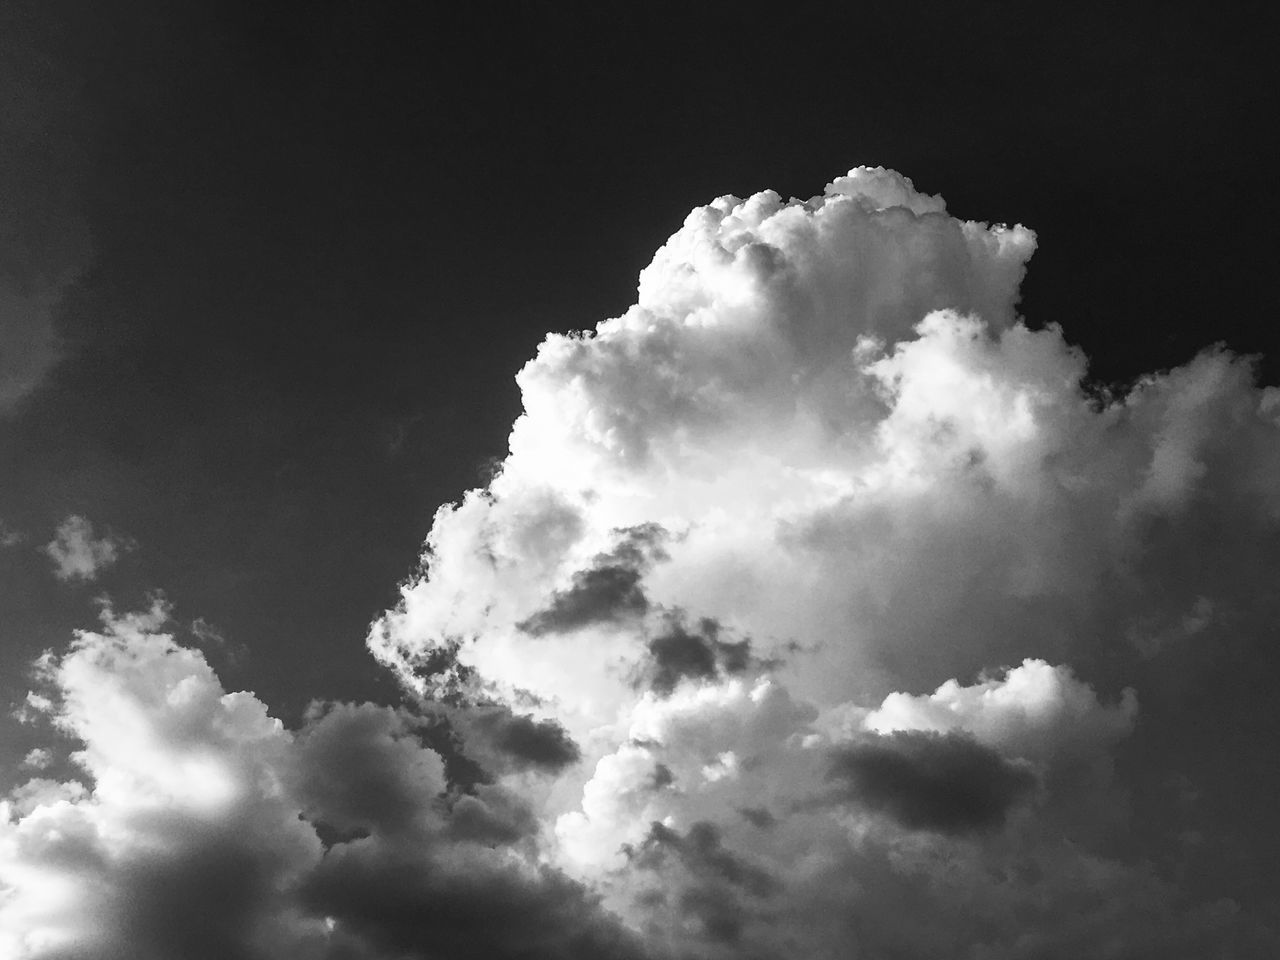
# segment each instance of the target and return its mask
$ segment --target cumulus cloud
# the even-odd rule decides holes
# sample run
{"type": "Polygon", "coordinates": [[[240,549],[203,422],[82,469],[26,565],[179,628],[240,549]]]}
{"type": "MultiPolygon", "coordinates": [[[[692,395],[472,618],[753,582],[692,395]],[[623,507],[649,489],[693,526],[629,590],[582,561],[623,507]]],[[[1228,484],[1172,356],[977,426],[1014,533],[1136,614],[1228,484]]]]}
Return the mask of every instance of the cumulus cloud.
{"type": "Polygon", "coordinates": [[[1255,387],[1250,362],[1218,347],[1109,396],[1087,387],[1087,361],[1058,328],[1030,327],[1017,316],[1018,287],[1037,242],[1030,229],[962,220],[892,170],[858,168],[810,200],[724,197],[694,211],[641,274],[636,305],[584,334],[550,335],[517,378],[525,400],[506,458],[487,487],[438,512],[421,574],[370,632],[369,647],[413,689],[425,689],[444,652],[489,700],[534,704],[582,745],[582,759],[542,796],[540,817],[555,825],[551,856],[663,949],[709,956],[759,943],[760,956],[949,951],[995,957],[1096,949],[1127,932],[1161,943],[1168,917],[1196,914],[1223,939],[1248,926],[1263,887],[1244,881],[1182,890],[1169,867],[1169,836],[1186,828],[1148,785],[1163,776],[1149,744],[1182,723],[1176,697],[1198,675],[1225,685],[1233,664],[1251,657],[1278,620],[1265,572],[1280,561],[1276,392],[1255,387]],[[697,823],[731,853],[779,880],[769,904],[729,884],[708,891],[676,849],[697,823]],[[932,947],[885,897],[916,903],[938,938],[932,947]],[[662,530],[661,551],[617,552],[630,530],[662,530]],[[1091,904],[1073,934],[1055,903],[1091,904]],[[1137,843],[1130,828],[1137,817],[1165,825],[1137,843]],[[812,918],[803,896],[848,919],[812,918]],[[960,884],[992,870],[1005,881],[960,884]]]}
{"type": "Polygon", "coordinates": [[[254,956],[255,944],[288,935],[293,921],[274,891],[319,855],[319,841],[282,798],[274,773],[288,736],[250,694],[225,694],[198,654],[175,646],[168,635],[154,632],[165,617],[159,606],[146,614],[107,620],[103,633],[82,633],[66,655],[46,662],[51,721],[82,744],[73,757],[90,783],[73,783],[16,812],[6,809],[0,829],[0,881],[9,891],[0,908],[3,953],[14,957],[254,956]]]}
{"type": "Polygon", "coordinates": [[[160,603],[144,613],[118,616],[106,611],[102,632],[81,632],[67,653],[43,660],[45,693],[37,705],[57,728],[80,745],[71,757],[84,773],[84,782],[33,779],[13,790],[0,809],[0,953],[17,958],[195,958],[475,956],[622,957],[639,954],[629,935],[581,885],[531,855],[538,824],[526,801],[498,779],[470,790],[450,783],[444,759],[418,733],[434,719],[374,704],[315,704],[300,731],[289,732],[249,693],[226,693],[199,651],[181,647],[164,631],[168,612],[160,603]]]}
{"type": "Polygon", "coordinates": [[[116,562],[121,552],[132,547],[131,542],[111,536],[95,537],[93,524],[83,516],[70,515],[57,527],[54,538],[43,547],[43,552],[54,562],[54,573],[59,580],[70,581],[74,580],[89,581],[96,579],[100,571],[116,562]]]}
{"type": "Polygon", "coordinates": [[[369,632],[369,649],[403,681],[406,705],[317,704],[297,731],[284,730],[250,694],[225,694],[201,656],[166,639],[157,622],[115,619],[48,663],[50,688],[28,702],[81,740],[86,783],[32,782],[11,798],[0,878],[10,891],[0,922],[20,956],[75,956],[76,942],[178,944],[161,919],[178,918],[224,956],[818,958],[943,955],[976,958],[1203,955],[1268,957],[1280,946],[1276,883],[1260,865],[1275,846],[1267,805],[1276,737],[1267,706],[1280,669],[1267,649],[1280,618],[1272,582],[1280,557],[1280,394],[1255,386],[1251,362],[1217,347],[1111,395],[1086,387],[1087,361],[1058,328],[1032,328],[1017,316],[1018,287],[1036,243],[1030,229],[962,220],[893,171],[859,167],[810,200],[723,197],[694,211],[641,274],[636,305],[585,333],[549,336],[518,377],[525,405],[493,480],[438,510],[419,571],[369,632]],[[184,892],[207,872],[214,890],[240,875],[252,897],[133,916],[158,881],[184,892]]]}
{"type": "Polygon", "coordinates": [[[1028,659],[999,678],[985,677],[969,686],[948,679],[934,693],[916,696],[900,692],[890,693],[879,706],[865,717],[864,726],[882,735],[899,731],[966,732],[982,743],[1028,759],[1044,760],[1082,751],[1095,751],[1130,733],[1139,708],[1133,688],[1125,688],[1118,703],[1104,706],[1091,686],[1079,681],[1068,666],[1053,666],[1042,660],[1028,659]]]}

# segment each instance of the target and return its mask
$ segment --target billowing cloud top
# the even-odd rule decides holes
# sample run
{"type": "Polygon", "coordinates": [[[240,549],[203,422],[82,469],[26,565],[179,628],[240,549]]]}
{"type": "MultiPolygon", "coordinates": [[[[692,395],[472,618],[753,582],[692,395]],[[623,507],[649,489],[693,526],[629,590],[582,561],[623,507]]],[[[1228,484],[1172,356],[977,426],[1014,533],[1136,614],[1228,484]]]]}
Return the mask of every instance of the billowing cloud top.
{"type": "Polygon", "coordinates": [[[1036,242],[1029,229],[960,221],[893,171],[859,167],[810,201],[724,197],[692,213],[641,274],[636,306],[587,333],[550,336],[518,377],[525,401],[503,465],[489,485],[438,511],[419,573],[369,633],[370,650],[402,679],[413,707],[318,703],[302,731],[284,731],[249,694],[224,694],[199,654],[176,647],[156,622],[114,620],[44,666],[49,689],[32,701],[86,746],[77,756],[92,786],[36,778],[14,795],[0,844],[0,925],[17,957],[162,956],[195,928],[224,956],[409,957],[879,957],[1272,956],[1280,943],[1274,882],[1259,864],[1275,831],[1257,814],[1276,775],[1251,765],[1277,744],[1258,694],[1279,677],[1265,646],[1280,620],[1271,580],[1280,560],[1280,396],[1254,386],[1250,363],[1216,348],[1115,396],[1085,387],[1086,361],[1057,328],[1030,329],[1015,314],[1019,284],[1036,242]],[[200,905],[202,878],[252,880],[252,896],[200,905]],[[1220,749],[1228,732],[1262,746],[1220,749]]]}

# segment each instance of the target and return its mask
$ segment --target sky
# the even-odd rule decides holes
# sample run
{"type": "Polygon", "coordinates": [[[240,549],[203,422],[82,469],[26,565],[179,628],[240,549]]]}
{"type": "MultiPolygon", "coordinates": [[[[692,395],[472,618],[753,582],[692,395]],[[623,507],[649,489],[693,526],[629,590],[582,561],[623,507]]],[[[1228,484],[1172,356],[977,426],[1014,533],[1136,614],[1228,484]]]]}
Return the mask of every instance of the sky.
{"type": "Polygon", "coordinates": [[[479,5],[9,2],[0,5],[0,958],[34,958],[839,958],[1274,957],[1280,950],[1280,833],[1275,828],[1280,540],[1280,349],[1271,261],[1277,248],[1274,23],[1169,6],[791,5],[763,21],[726,5],[479,5]]]}

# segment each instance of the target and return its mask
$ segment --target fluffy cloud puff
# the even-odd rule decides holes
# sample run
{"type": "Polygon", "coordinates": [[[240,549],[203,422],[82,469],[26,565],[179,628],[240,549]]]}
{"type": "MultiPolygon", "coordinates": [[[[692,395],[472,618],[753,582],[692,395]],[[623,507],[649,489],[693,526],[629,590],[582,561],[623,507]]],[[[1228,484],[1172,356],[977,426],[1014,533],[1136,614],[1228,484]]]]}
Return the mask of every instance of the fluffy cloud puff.
{"type": "Polygon", "coordinates": [[[880,957],[1273,956],[1279,946],[1271,818],[1277,736],[1268,707],[1280,670],[1267,645],[1280,621],[1272,580],[1280,564],[1280,394],[1254,386],[1250,363],[1218,347],[1114,394],[1086,387],[1086,361],[1057,328],[1031,329],[1016,316],[1017,289],[1036,241],[1028,229],[962,221],[892,171],[858,168],[809,201],[725,197],[693,212],[641,275],[636,306],[589,332],[550,336],[518,377],[526,406],[493,482],[441,509],[401,603],[371,626],[369,648],[402,679],[410,706],[318,704],[299,731],[285,731],[250,694],[225,694],[201,657],[160,634],[158,621],[116,618],[46,665],[51,690],[30,700],[80,741],[88,784],[36,777],[12,796],[0,853],[1,927],[18,957],[132,955],[355,957],[880,957]],[[235,892],[211,904],[195,894],[208,886],[235,892]]]}
{"type": "Polygon", "coordinates": [[[61,581],[91,581],[97,578],[100,571],[116,562],[121,551],[132,548],[131,542],[110,536],[95,537],[93,524],[87,519],[78,515],[70,515],[56,529],[54,538],[44,546],[43,551],[54,563],[54,574],[61,581]]]}
{"type": "Polygon", "coordinates": [[[1280,615],[1268,582],[1280,559],[1280,394],[1255,387],[1251,363],[1219,347],[1113,393],[1088,386],[1086,360],[1058,328],[1029,328],[1014,311],[1035,236],[1029,229],[960,220],[891,170],[858,168],[810,201],[725,197],[694,211],[641,275],[636,306],[583,334],[551,335],[518,377],[526,410],[513,427],[509,455],[491,484],[440,510],[424,551],[424,571],[370,632],[370,649],[420,692],[463,671],[472,697],[534,705],[581,744],[583,760],[541,797],[541,819],[556,826],[550,855],[662,948],[701,955],[836,956],[931,952],[984,957],[1160,950],[1177,941],[1264,943],[1273,889],[1256,865],[1221,861],[1211,882],[1188,882],[1183,845],[1198,836],[1196,857],[1227,839],[1225,762],[1211,745],[1228,734],[1222,704],[1233,702],[1257,740],[1275,744],[1257,696],[1251,712],[1228,698],[1244,664],[1255,663],[1251,691],[1280,678],[1264,646],[1280,615]],[[714,844],[773,882],[749,890],[691,863],[714,844]],[[1195,689],[1208,718],[1195,731],[1178,700],[1195,689]],[[1194,782],[1195,804],[1170,800],[1171,777],[1194,782]]]}
{"type": "Polygon", "coordinates": [[[106,613],[102,633],[82,633],[65,655],[43,661],[47,718],[82,746],[73,756],[86,782],[32,779],[0,805],[0,951],[5,957],[104,960],[108,958],[388,958],[458,956],[624,957],[635,951],[629,935],[576,883],[532,855],[538,824],[523,799],[496,778],[465,788],[450,783],[445,758],[427,745],[423,732],[441,719],[368,704],[316,704],[301,731],[290,733],[249,693],[226,693],[199,652],[178,646],[162,629],[167,613],[160,605],[145,614],[119,617],[106,613]]]}
{"type": "Polygon", "coordinates": [[[319,840],[282,798],[277,772],[289,739],[250,694],[225,694],[198,653],[176,647],[168,636],[154,632],[164,616],[158,608],[147,615],[108,620],[104,633],[83,633],[64,657],[47,662],[48,681],[58,698],[51,720],[83,744],[75,759],[93,785],[68,784],[27,805],[16,820],[4,817],[0,880],[7,889],[0,916],[7,956],[67,957],[254,956],[256,945],[289,936],[290,919],[274,892],[321,855],[319,840]]]}

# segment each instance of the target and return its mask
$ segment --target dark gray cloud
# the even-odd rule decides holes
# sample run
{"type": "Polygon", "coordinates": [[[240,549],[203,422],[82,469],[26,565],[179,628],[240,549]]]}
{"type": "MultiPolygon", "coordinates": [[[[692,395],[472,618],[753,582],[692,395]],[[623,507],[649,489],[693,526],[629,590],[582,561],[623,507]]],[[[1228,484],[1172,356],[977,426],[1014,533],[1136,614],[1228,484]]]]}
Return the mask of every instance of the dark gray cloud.
{"type": "Polygon", "coordinates": [[[769,829],[777,825],[777,819],[773,813],[764,807],[743,807],[738,809],[738,813],[753,826],[759,829],[769,829]]]}
{"type": "Polygon", "coordinates": [[[40,953],[41,960],[161,960],[178,956],[195,960],[268,960],[254,941],[263,901],[274,904],[269,898],[269,877],[255,871],[251,856],[244,849],[222,846],[190,854],[180,862],[151,864],[127,877],[114,878],[115,883],[131,882],[127,897],[116,904],[111,926],[101,929],[97,942],[64,945],[40,953]]]}
{"type": "Polygon", "coordinates": [[[530,715],[516,714],[506,707],[494,706],[472,708],[456,718],[467,732],[467,748],[479,750],[493,759],[496,765],[521,769],[537,769],[549,773],[557,773],[580,759],[581,753],[579,746],[559,723],[553,720],[536,720],[530,715]]]}
{"type": "Polygon", "coordinates": [[[720,640],[721,627],[715,620],[703,617],[693,629],[686,625],[680,616],[669,617],[666,629],[647,643],[649,659],[642,671],[642,680],[659,693],[667,695],[684,679],[710,679],[718,676],[742,673],[758,663],[751,654],[749,639],[733,642],[720,640]]]}
{"type": "Polygon", "coordinates": [[[454,838],[490,846],[510,845],[535,834],[538,829],[538,820],[525,800],[498,786],[480,783],[474,787],[472,792],[457,796],[449,809],[449,835],[454,838]]]}
{"type": "Polygon", "coordinates": [[[485,778],[466,784],[447,783],[446,760],[423,744],[420,731],[449,740],[449,753],[478,745],[486,763],[496,742],[519,754],[521,764],[560,764],[577,749],[560,728],[495,708],[477,707],[475,724],[464,709],[439,722],[371,705],[337,704],[316,711],[298,739],[296,786],[310,818],[369,831],[330,845],[322,861],[298,880],[298,907],[308,915],[328,918],[332,928],[325,958],[348,956],[378,960],[434,960],[438,958],[549,958],[553,960],[644,956],[633,939],[578,882],[514,854],[536,835],[539,824],[526,799],[485,778]]]}
{"type": "Polygon", "coordinates": [[[628,850],[632,863],[639,868],[658,872],[674,882],[675,897],[671,900],[663,890],[650,891],[649,898],[666,902],[682,917],[696,921],[707,939],[722,944],[737,944],[755,904],[779,892],[779,882],[767,872],[725,847],[719,827],[707,821],[698,821],[684,834],[655,821],[642,844],[628,850]]]}
{"type": "Polygon", "coordinates": [[[576,630],[597,623],[617,621],[644,615],[651,606],[640,584],[643,577],[653,563],[667,558],[662,546],[668,534],[659,524],[647,523],[616,531],[621,537],[612,550],[596,555],[591,567],[573,574],[570,588],[554,593],[548,606],[518,624],[519,628],[534,636],[576,630]]]}
{"type": "Polygon", "coordinates": [[[443,850],[428,861],[406,847],[394,847],[371,838],[336,849],[307,881],[302,898],[310,911],[333,918],[337,930],[365,945],[370,956],[388,960],[544,960],[637,960],[648,955],[635,935],[623,928],[581,885],[550,868],[523,869],[474,845],[443,850]]]}
{"type": "Polygon", "coordinates": [[[993,750],[962,734],[909,731],[880,736],[835,751],[827,777],[840,785],[842,797],[888,816],[907,828],[955,834],[992,829],[1002,825],[1010,808],[1037,784],[1029,769],[1006,760],[993,750]]]}
{"type": "Polygon", "coordinates": [[[445,712],[414,716],[414,729],[421,742],[440,756],[444,767],[446,781],[450,789],[466,791],[477,785],[492,782],[492,773],[480,761],[466,752],[467,746],[452,717],[445,712]]]}
{"type": "Polygon", "coordinates": [[[555,592],[549,606],[521,623],[520,628],[533,635],[576,630],[594,623],[611,621],[641,615],[648,610],[648,601],[639,584],[644,573],[634,568],[616,564],[606,564],[575,573],[570,589],[555,592]]]}
{"type": "Polygon", "coordinates": [[[777,883],[766,871],[754,866],[724,846],[720,830],[714,823],[700,821],[693,824],[683,837],[675,831],[656,823],[652,827],[649,839],[659,847],[676,850],[684,864],[699,875],[717,878],[756,896],[767,896],[777,890],[777,883]]]}
{"type": "Polygon", "coordinates": [[[298,736],[293,773],[294,785],[308,818],[342,830],[365,830],[402,832],[431,811],[433,805],[446,789],[446,776],[441,756],[421,744],[404,716],[393,709],[369,704],[332,704],[314,707],[308,725],[298,736]]]}
{"type": "Polygon", "coordinates": [[[675,780],[675,776],[670,767],[660,762],[655,764],[652,775],[651,782],[652,788],[656,790],[661,790],[674,784],[675,780]]]}
{"type": "Polygon", "coordinates": [[[474,682],[474,670],[458,661],[458,654],[463,642],[461,638],[451,636],[429,651],[424,651],[413,656],[410,661],[414,675],[421,680],[431,698],[446,704],[455,705],[466,700],[474,682]]]}
{"type": "MultiPolygon", "coordinates": [[[[265,953],[257,943],[260,923],[269,916],[263,906],[274,902],[272,887],[278,866],[243,842],[236,843],[224,835],[207,837],[207,841],[185,851],[181,859],[137,862],[117,879],[117,904],[121,955],[147,960],[178,956],[192,960],[265,960],[265,953]]],[[[197,824],[183,824],[183,830],[199,830],[197,824]]],[[[99,957],[95,947],[84,956],[99,957]]]]}

